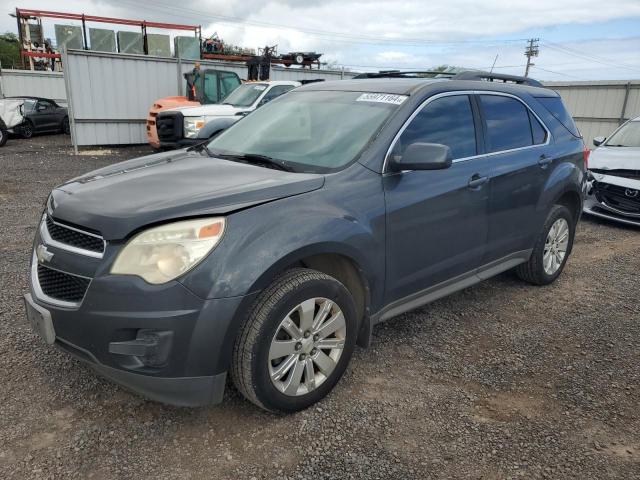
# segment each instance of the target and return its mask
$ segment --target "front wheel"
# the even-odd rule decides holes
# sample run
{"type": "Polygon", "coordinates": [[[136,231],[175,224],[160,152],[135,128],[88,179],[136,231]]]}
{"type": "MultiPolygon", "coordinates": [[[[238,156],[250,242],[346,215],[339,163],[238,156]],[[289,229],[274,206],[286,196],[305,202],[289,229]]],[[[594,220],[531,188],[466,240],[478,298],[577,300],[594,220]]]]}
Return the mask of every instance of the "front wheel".
{"type": "Polygon", "coordinates": [[[575,232],[576,222],[574,217],[567,207],[560,205],[554,205],[549,214],[535,244],[529,261],[516,267],[516,273],[523,280],[536,285],[546,285],[552,283],[561,273],[567,261],[572,249],[575,232]]]}
{"type": "Polygon", "coordinates": [[[348,290],[336,279],[323,273],[309,269],[298,268],[285,272],[260,294],[237,338],[234,348],[231,375],[236,388],[249,400],[263,409],[276,412],[292,412],[302,410],[319,401],[331,391],[344,372],[355,347],[357,326],[356,311],[353,299],[348,290]]]}

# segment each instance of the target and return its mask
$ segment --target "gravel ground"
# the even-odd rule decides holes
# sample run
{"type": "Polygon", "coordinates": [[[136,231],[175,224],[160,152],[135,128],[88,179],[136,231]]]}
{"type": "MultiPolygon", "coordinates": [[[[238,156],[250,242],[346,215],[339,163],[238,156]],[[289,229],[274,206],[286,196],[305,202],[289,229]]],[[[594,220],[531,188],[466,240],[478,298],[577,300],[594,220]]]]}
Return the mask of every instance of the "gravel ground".
{"type": "Polygon", "coordinates": [[[211,479],[482,478],[625,479],[640,478],[640,308],[638,304],[640,230],[584,218],[578,229],[574,252],[563,275],[552,287],[532,288],[508,273],[376,327],[372,348],[357,351],[346,374],[334,392],[317,406],[286,418],[261,412],[229,388],[223,405],[196,409],[173,408],[144,400],[97,377],[90,369],[37,339],[25,323],[21,295],[27,288],[27,266],[35,227],[48,191],[57,183],[91,169],[148,152],[144,147],[85,152],[74,157],[65,136],[49,136],[26,140],[12,139],[0,152],[0,412],[0,478],[165,479],[174,478],[211,479]]]}

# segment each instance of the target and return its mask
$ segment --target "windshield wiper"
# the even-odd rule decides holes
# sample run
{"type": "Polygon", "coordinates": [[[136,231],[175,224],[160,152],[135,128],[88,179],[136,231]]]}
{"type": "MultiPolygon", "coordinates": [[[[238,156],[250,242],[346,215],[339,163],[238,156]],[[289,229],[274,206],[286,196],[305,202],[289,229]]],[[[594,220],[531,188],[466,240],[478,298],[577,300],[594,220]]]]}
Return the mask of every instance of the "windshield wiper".
{"type": "Polygon", "coordinates": [[[211,155],[219,158],[226,159],[263,166],[269,168],[273,168],[285,171],[291,172],[295,171],[292,167],[285,162],[265,155],[247,153],[243,154],[227,154],[213,153],[212,151],[211,155]]]}
{"type": "Polygon", "coordinates": [[[215,154],[209,149],[207,143],[208,145],[209,140],[208,139],[206,140],[201,143],[188,148],[188,150],[200,151],[204,150],[207,154],[207,155],[211,157],[215,156],[215,154]]]}

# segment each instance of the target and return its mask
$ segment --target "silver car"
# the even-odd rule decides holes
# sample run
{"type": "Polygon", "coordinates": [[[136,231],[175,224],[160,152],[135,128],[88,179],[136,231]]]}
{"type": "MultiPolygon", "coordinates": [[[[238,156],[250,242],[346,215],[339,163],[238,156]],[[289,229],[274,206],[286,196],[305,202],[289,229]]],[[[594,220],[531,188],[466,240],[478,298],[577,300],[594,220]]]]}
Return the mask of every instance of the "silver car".
{"type": "Polygon", "coordinates": [[[632,225],[640,226],[640,117],[636,117],[622,125],[607,138],[601,137],[594,138],[593,142],[598,148],[592,152],[589,161],[589,176],[587,196],[584,203],[584,212],[593,215],[632,225]]]}

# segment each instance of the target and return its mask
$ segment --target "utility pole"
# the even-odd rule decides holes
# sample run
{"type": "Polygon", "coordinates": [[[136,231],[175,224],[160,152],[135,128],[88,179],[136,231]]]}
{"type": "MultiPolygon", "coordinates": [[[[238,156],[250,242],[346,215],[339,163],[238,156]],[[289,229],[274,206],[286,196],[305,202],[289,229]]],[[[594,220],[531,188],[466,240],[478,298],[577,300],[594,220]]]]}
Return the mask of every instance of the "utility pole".
{"type": "Polygon", "coordinates": [[[537,57],[539,53],[539,45],[538,47],[539,38],[533,38],[528,40],[528,44],[525,50],[525,56],[527,57],[527,61],[526,68],[524,76],[528,78],[530,67],[536,64],[531,62],[532,57],[537,57]]]}

